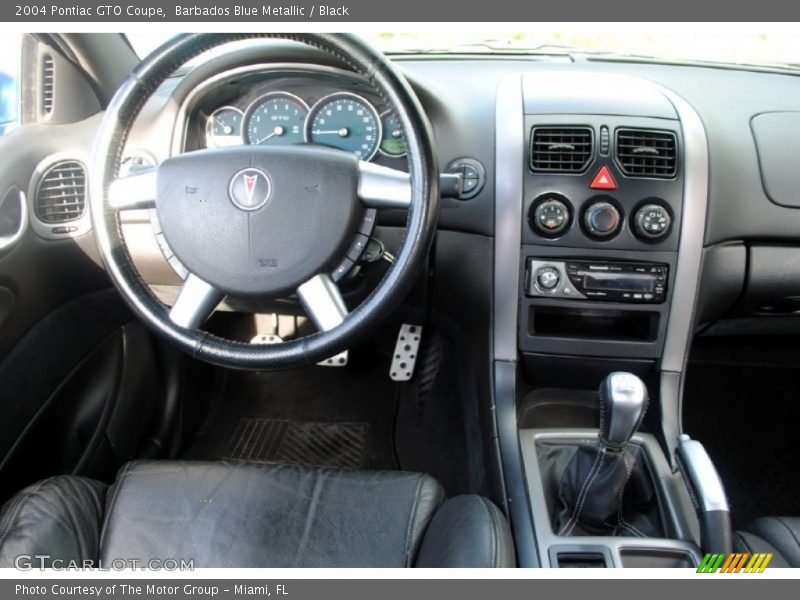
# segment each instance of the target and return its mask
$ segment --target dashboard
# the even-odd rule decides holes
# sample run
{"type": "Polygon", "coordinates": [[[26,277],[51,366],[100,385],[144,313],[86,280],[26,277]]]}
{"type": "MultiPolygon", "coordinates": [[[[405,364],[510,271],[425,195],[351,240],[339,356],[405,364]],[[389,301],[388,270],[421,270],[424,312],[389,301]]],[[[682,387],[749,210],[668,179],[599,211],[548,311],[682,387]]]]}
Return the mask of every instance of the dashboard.
{"type": "MultiPolygon", "coordinates": [[[[543,263],[560,257],[616,261],[630,256],[641,262],[667,265],[665,301],[639,307],[633,301],[617,308],[625,314],[640,312],[641,325],[621,347],[631,356],[646,343],[655,357],[664,340],[665,305],[671,302],[684,224],[687,153],[684,126],[673,105],[681,97],[696,111],[706,138],[708,171],[707,212],[697,226],[703,230],[703,260],[698,319],[710,322],[750,295],[747,285],[759,284],[748,307],[770,306],[768,294],[796,295],[785,274],[776,272],[797,263],[791,249],[800,239],[800,212],[783,195],[796,169],[778,169],[774,158],[786,158],[781,140],[793,134],[800,112],[800,81],[794,74],[719,68],[585,59],[457,56],[394,57],[419,98],[433,128],[441,172],[467,162],[478,166],[485,183],[468,199],[443,198],[439,230],[488,238],[503,234],[496,203],[497,191],[509,183],[495,150],[500,141],[498,91],[507,75],[525,73],[518,83],[523,99],[513,114],[520,134],[519,169],[521,204],[515,225],[521,244],[531,247],[530,257],[543,263]],[[534,129],[567,127],[588,129],[596,151],[585,168],[575,173],[545,173],[530,165],[534,129]],[[626,129],[659,133],[676,150],[674,169],[667,177],[637,177],[623,172],[614,151],[618,133],[626,129]],[[606,165],[617,190],[592,189],[590,185],[606,165]],[[610,135],[610,154],[600,155],[604,135],[610,135]],[[621,80],[638,82],[633,88],[619,87],[621,80]],[[603,220],[611,224],[608,235],[603,230],[603,220]]],[[[378,93],[341,63],[314,50],[293,44],[276,43],[265,49],[239,49],[172,76],[145,107],[128,141],[128,155],[146,154],[154,163],[183,152],[232,144],[320,143],[342,148],[396,169],[408,168],[401,137],[378,93]],[[337,117],[331,128],[319,121],[337,117]],[[361,118],[358,131],[352,116],[361,118]]],[[[544,344],[545,336],[528,336],[539,321],[553,323],[551,307],[557,300],[531,282],[528,263],[517,266],[522,285],[535,292],[515,299],[523,308],[524,345],[531,351],[564,351],[564,346],[544,344]]],[[[380,225],[401,226],[405,215],[384,211],[377,217],[380,225]]],[[[563,322],[568,328],[574,314],[565,308],[563,322]]],[[[458,265],[464,277],[471,277],[467,263],[458,265]]],[[[163,271],[154,281],[173,281],[163,271]]],[[[560,277],[568,277],[566,259],[560,277]]],[[[609,349],[600,343],[597,355],[609,349]]]]}

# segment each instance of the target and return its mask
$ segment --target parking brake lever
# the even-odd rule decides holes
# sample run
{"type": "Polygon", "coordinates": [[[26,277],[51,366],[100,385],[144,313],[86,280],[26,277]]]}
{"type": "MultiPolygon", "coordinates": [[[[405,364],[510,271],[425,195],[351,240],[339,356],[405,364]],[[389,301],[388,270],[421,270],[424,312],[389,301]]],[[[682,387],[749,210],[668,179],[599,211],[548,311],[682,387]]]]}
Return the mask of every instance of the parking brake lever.
{"type": "Polygon", "coordinates": [[[689,490],[699,520],[701,533],[701,547],[704,552],[729,553],[732,548],[732,533],[729,506],[722,482],[716,469],[702,444],[683,433],[678,439],[676,454],[677,463],[689,490]]]}

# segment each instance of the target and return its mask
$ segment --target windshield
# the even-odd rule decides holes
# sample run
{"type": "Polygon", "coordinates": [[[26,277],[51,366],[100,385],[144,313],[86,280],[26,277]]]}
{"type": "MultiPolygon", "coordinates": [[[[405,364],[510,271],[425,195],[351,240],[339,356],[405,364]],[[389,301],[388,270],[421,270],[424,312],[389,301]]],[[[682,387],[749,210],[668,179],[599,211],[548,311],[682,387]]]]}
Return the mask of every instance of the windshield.
{"type": "MultiPolygon", "coordinates": [[[[716,26],[694,31],[647,31],[646,24],[618,31],[566,31],[480,33],[476,32],[449,33],[435,32],[365,32],[360,35],[387,53],[437,53],[567,55],[585,54],[648,59],[663,61],[692,61],[744,65],[800,68],[800,36],[795,32],[777,30],[750,25],[747,30],[732,30],[716,26]]],[[[132,46],[142,58],[170,37],[164,34],[128,34],[132,46]]]]}

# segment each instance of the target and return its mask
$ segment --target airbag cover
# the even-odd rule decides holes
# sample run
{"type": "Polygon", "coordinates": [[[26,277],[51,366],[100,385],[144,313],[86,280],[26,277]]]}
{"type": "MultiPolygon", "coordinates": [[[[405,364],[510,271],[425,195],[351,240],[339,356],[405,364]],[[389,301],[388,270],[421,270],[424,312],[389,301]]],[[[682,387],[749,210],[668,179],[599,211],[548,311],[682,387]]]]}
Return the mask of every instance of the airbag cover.
{"type": "Polygon", "coordinates": [[[171,248],[188,270],[227,294],[241,296],[279,296],[292,292],[302,283],[318,273],[332,270],[352,239],[363,211],[357,198],[358,159],[352,154],[316,146],[242,147],[193,152],[169,159],[159,166],[156,204],[162,230],[171,248]]]}

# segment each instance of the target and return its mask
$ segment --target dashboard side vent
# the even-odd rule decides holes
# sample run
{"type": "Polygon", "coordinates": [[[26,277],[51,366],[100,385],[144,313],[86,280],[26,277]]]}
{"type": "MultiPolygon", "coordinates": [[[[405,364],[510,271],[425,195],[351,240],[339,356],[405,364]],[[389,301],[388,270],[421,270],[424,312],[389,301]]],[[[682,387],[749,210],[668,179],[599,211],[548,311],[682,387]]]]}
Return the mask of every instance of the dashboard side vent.
{"type": "Polygon", "coordinates": [[[588,167],[593,155],[593,130],[588,127],[535,127],[532,132],[531,139],[531,150],[530,167],[535,172],[562,173],[578,173],[583,171],[588,167]]]}
{"type": "Polygon", "coordinates": [[[652,130],[620,129],[616,131],[616,156],[620,168],[625,175],[635,177],[670,178],[675,177],[677,170],[677,141],[676,136],[673,132],[652,130]]]}
{"type": "Polygon", "coordinates": [[[49,224],[62,223],[78,219],[84,214],[86,198],[86,171],[83,165],[79,162],[71,160],[66,160],[54,164],[47,169],[43,175],[38,186],[35,201],[36,214],[41,221],[49,224]]]}
{"type": "Polygon", "coordinates": [[[41,101],[42,113],[46,116],[52,114],[54,107],[55,81],[55,65],[53,57],[49,54],[45,54],[42,59],[41,78],[42,76],[41,89],[41,101]]]}

